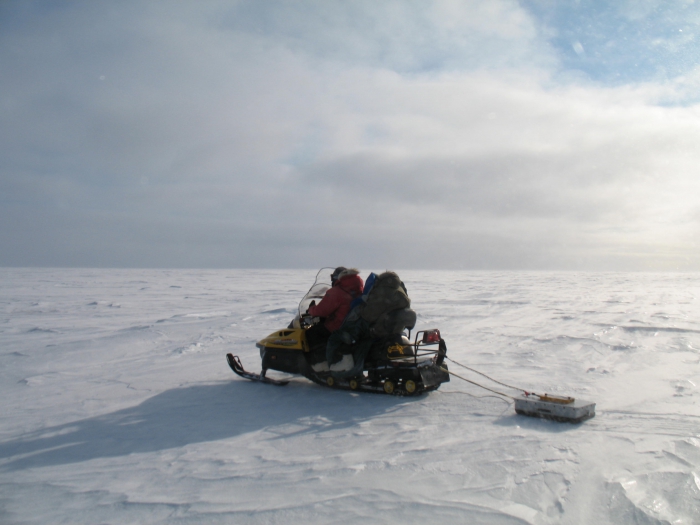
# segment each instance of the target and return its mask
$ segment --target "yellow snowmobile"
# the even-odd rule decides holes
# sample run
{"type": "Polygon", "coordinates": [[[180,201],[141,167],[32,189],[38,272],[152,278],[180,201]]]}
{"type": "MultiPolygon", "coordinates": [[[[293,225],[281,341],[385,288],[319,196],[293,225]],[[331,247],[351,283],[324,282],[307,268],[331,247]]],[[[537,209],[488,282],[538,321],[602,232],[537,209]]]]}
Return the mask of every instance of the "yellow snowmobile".
{"type": "MultiPolygon", "coordinates": [[[[369,336],[359,341],[349,340],[346,349],[348,353],[356,353],[355,366],[350,372],[315,372],[312,367],[313,354],[306,337],[306,331],[313,325],[323,321],[306,313],[312,301],[319,302],[331,286],[331,275],[334,268],[322,268],[318,273],[314,283],[299,304],[296,316],[289,326],[274,332],[257,342],[262,361],[262,371],[258,374],[246,372],[237,356],[227,354],[228,364],[235,373],[247,379],[278,385],[286,385],[290,381],[270,378],[266,375],[268,370],[272,370],[301,375],[319,384],[334,388],[402,395],[414,395],[437,389],[441,383],[450,381],[445,360],[446,345],[438,329],[417,331],[411,343],[411,335],[416,319],[415,312],[407,308],[389,312],[384,318],[389,320],[390,330],[371,330],[369,336]]],[[[362,298],[356,299],[358,303],[346,319],[343,329],[353,315],[356,319],[365,304],[372,301],[371,285],[378,277],[372,273],[368,278],[362,298]]]]}

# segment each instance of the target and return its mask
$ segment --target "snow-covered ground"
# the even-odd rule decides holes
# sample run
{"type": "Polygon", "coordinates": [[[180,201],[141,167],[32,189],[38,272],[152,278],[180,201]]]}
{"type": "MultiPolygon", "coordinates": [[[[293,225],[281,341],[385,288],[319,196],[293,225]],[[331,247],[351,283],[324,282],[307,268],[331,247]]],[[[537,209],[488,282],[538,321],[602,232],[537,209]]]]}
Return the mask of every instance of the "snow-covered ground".
{"type": "MultiPolygon", "coordinates": [[[[512,403],[455,378],[430,395],[408,398],[330,390],[295,377],[286,388],[257,384],[236,377],[225,364],[226,352],[238,353],[247,369],[259,371],[259,354],[253,342],[289,321],[316,271],[0,269],[0,522],[4,524],[267,523],[616,524],[700,524],[700,274],[465,272],[400,272],[419,315],[418,328],[440,328],[450,357],[505,382],[540,392],[558,393],[597,402],[597,417],[576,426],[515,415],[512,403]]],[[[462,369],[464,376],[500,390],[504,389],[462,369]]]]}

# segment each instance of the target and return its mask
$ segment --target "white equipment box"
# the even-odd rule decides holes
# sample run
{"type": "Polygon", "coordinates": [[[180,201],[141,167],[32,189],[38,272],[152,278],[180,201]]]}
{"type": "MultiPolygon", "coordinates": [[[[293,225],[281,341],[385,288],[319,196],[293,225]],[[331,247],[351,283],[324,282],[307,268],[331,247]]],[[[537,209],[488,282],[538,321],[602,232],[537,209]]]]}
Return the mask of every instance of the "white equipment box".
{"type": "Polygon", "coordinates": [[[595,416],[595,403],[576,399],[569,397],[564,397],[545,394],[543,395],[532,394],[528,395],[524,395],[520,398],[515,398],[515,410],[517,414],[554,420],[561,422],[566,422],[577,423],[591,418],[595,416]]]}

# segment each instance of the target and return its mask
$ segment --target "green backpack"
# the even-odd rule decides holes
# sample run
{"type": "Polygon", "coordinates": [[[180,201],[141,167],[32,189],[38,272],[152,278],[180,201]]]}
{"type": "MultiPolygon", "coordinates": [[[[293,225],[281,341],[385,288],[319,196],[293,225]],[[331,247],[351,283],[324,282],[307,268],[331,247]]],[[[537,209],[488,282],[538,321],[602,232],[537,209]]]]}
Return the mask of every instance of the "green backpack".
{"type": "MultiPolygon", "coordinates": [[[[377,328],[376,335],[386,335],[382,332],[394,332],[394,328],[388,325],[396,324],[395,315],[390,314],[399,310],[405,310],[409,308],[411,303],[404,284],[395,272],[387,271],[377,277],[370,291],[360,315],[369,325],[377,328]]],[[[415,324],[415,313],[411,311],[413,318],[415,324]]]]}

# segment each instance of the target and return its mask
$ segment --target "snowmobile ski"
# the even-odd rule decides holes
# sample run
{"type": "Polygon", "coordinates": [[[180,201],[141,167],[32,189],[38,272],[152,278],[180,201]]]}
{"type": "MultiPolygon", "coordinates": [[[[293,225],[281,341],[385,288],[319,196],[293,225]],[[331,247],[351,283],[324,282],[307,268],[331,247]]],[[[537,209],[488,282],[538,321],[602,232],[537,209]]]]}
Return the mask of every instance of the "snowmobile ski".
{"type": "Polygon", "coordinates": [[[265,369],[260,374],[256,374],[246,371],[243,367],[239,357],[228,353],[226,357],[229,365],[233,372],[246,379],[280,386],[284,386],[288,384],[290,380],[280,380],[269,378],[265,376],[265,369]]]}

